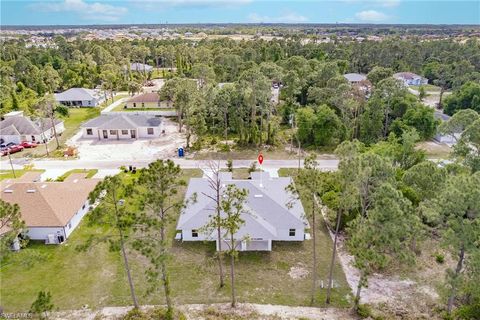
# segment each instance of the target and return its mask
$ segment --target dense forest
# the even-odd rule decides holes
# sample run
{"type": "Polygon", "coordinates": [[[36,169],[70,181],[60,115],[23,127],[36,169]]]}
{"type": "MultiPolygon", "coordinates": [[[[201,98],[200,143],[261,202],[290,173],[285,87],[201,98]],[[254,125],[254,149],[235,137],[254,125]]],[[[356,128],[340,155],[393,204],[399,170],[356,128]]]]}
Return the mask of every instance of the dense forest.
{"type": "Polygon", "coordinates": [[[198,146],[203,136],[211,134],[235,138],[239,145],[275,145],[281,125],[298,127],[297,142],[303,146],[332,147],[345,140],[359,139],[368,145],[385,139],[393,132],[397,137],[414,128],[421,139],[429,139],[435,134],[437,125],[432,109],[425,106],[405,88],[391,78],[393,72],[408,71],[423,75],[440,88],[442,92],[453,89],[453,94],[439,103],[450,116],[460,109],[480,110],[480,44],[473,39],[461,44],[451,40],[426,41],[391,38],[382,41],[346,42],[336,41],[329,43],[304,43],[299,39],[236,41],[227,39],[194,41],[184,40],[146,40],[129,42],[68,40],[58,35],[50,48],[26,47],[23,41],[7,41],[2,44],[1,77],[2,84],[0,94],[2,113],[18,109],[34,112],[40,98],[46,94],[61,91],[73,87],[101,88],[107,92],[126,91],[134,93],[142,89],[140,85],[152,77],[163,77],[171,79],[161,92],[163,97],[173,100],[178,113],[179,126],[185,128],[188,137],[195,135],[198,146]],[[342,75],[349,72],[366,73],[374,88],[368,97],[350,85],[342,75]],[[131,62],[146,63],[159,68],[152,73],[131,72],[124,67],[131,62]],[[274,105],[270,99],[271,83],[280,83],[282,87],[279,105],[274,105]],[[220,82],[228,85],[217,86],[220,82]]]}

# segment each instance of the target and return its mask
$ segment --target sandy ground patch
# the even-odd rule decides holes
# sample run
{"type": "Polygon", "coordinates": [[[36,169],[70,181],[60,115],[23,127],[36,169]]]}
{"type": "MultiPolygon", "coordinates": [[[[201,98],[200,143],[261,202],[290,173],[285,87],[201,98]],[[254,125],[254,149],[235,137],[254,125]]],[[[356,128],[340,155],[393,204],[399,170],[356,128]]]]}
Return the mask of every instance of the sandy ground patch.
{"type": "MultiPolygon", "coordinates": [[[[416,315],[422,314],[431,308],[430,307],[439,297],[435,289],[429,285],[421,284],[411,279],[402,279],[396,276],[387,276],[375,273],[368,278],[368,287],[362,289],[360,302],[376,305],[385,304],[388,311],[394,314],[396,318],[402,319],[408,314],[412,313],[416,315]]],[[[360,271],[353,266],[354,257],[347,252],[344,235],[339,235],[337,246],[337,254],[345,274],[348,283],[352,290],[352,294],[355,294],[360,277],[360,271]]],[[[322,210],[323,217],[326,219],[325,210],[322,210]]],[[[329,228],[330,234],[333,240],[334,235],[329,228]]]]}
{"type": "MultiPolygon", "coordinates": [[[[298,319],[323,320],[352,320],[358,318],[350,314],[348,310],[332,308],[294,307],[277,305],[245,304],[241,303],[233,310],[229,304],[214,304],[210,305],[196,304],[175,306],[186,315],[188,320],[198,320],[203,318],[205,311],[213,312],[218,315],[235,315],[243,317],[243,319],[269,319],[294,320],[298,319]]],[[[105,320],[116,320],[129,311],[132,307],[107,307],[97,311],[94,311],[87,308],[83,310],[76,310],[60,312],[56,312],[49,314],[49,319],[58,320],[68,319],[71,320],[92,320],[98,318],[105,320]]],[[[153,308],[153,306],[143,306],[142,309],[148,309],[153,308]]]]}
{"type": "Polygon", "coordinates": [[[165,159],[176,156],[177,148],[185,145],[185,138],[183,133],[179,133],[177,129],[177,125],[169,119],[165,119],[165,134],[159,137],[152,139],[124,140],[108,140],[108,141],[92,139],[84,139],[81,137],[82,133],[78,133],[67,142],[67,145],[77,147],[78,151],[78,156],[80,160],[123,160],[127,161],[165,159]]]}
{"type": "Polygon", "coordinates": [[[309,272],[306,267],[306,266],[300,263],[296,266],[291,267],[288,273],[289,276],[293,279],[299,279],[304,278],[308,276],[309,272]]]}

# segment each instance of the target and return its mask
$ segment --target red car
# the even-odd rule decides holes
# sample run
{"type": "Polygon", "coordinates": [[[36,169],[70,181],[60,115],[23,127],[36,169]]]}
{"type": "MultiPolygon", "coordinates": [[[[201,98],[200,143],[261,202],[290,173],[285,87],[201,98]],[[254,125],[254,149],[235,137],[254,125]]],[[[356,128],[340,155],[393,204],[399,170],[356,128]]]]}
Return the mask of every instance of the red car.
{"type": "Polygon", "coordinates": [[[33,142],[24,141],[20,143],[20,147],[21,146],[25,148],[33,148],[37,147],[37,144],[33,142]]]}
{"type": "Polygon", "coordinates": [[[3,150],[2,151],[2,156],[5,156],[9,154],[9,153],[11,154],[22,151],[24,148],[23,146],[19,145],[15,145],[10,147],[9,147],[3,150]]]}

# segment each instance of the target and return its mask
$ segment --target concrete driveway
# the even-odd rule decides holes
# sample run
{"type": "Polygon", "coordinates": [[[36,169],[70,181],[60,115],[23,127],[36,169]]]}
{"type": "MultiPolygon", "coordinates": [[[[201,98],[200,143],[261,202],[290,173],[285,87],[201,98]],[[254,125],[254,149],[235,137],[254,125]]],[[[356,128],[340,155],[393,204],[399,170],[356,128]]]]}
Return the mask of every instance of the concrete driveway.
{"type": "Polygon", "coordinates": [[[185,146],[185,139],[184,134],[178,133],[177,124],[168,119],[164,119],[165,129],[165,133],[158,137],[151,139],[125,140],[107,140],[87,139],[81,138],[81,132],[78,133],[68,141],[68,145],[77,147],[79,159],[88,161],[97,160],[127,161],[164,159],[174,157],[179,147],[185,146]]]}

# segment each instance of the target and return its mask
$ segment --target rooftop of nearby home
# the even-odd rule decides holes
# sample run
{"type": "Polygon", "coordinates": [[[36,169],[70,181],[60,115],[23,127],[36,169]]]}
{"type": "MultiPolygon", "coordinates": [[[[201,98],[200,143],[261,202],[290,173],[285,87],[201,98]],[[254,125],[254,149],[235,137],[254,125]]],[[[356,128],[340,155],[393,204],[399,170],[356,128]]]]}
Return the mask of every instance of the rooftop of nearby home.
{"type": "Polygon", "coordinates": [[[89,193],[94,189],[99,180],[97,179],[85,179],[77,178],[62,182],[15,182],[9,185],[3,186],[1,193],[2,200],[11,203],[19,204],[22,218],[25,222],[27,227],[54,227],[65,226],[75,214],[84,205],[88,198],[89,193]]]}

